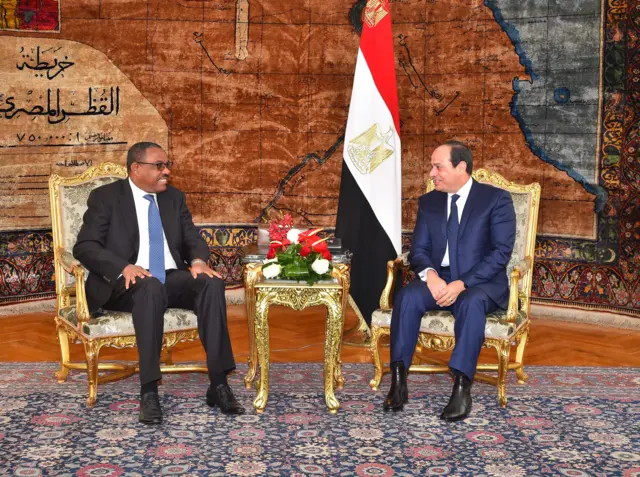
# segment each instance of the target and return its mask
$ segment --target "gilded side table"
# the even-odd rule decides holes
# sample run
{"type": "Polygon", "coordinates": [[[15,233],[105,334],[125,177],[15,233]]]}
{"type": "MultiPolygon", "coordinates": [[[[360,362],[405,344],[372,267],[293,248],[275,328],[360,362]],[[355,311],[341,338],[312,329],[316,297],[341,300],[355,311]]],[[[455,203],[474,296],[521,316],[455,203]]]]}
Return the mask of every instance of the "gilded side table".
{"type": "Polygon", "coordinates": [[[268,311],[269,305],[283,305],[298,310],[317,305],[324,305],[327,309],[325,344],[324,379],[325,400],[330,413],[338,412],[339,403],[334,394],[335,387],[341,388],[344,382],[341,372],[340,354],[345,312],[349,295],[350,279],[350,256],[346,253],[333,253],[333,280],[315,284],[311,286],[303,283],[281,280],[264,281],[261,270],[262,264],[268,248],[253,245],[246,248],[243,255],[245,291],[249,333],[249,346],[248,371],[244,379],[245,387],[250,388],[255,380],[258,366],[261,370],[257,396],[254,402],[254,407],[257,412],[263,412],[267,402],[269,379],[269,344],[268,311]]]}

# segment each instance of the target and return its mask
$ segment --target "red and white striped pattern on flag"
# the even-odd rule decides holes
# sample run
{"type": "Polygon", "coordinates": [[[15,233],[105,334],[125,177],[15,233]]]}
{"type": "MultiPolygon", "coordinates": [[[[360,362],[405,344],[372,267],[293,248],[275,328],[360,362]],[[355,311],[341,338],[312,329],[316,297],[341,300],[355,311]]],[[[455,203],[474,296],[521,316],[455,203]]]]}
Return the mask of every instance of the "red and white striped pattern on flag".
{"type": "Polygon", "coordinates": [[[368,0],[363,13],[363,27],[345,136],[344,160],[354,178],[392,244],[397,254],[401,254],[401,146],[399,132],[399,115],[390,6],[388,0],[368,0]]]}

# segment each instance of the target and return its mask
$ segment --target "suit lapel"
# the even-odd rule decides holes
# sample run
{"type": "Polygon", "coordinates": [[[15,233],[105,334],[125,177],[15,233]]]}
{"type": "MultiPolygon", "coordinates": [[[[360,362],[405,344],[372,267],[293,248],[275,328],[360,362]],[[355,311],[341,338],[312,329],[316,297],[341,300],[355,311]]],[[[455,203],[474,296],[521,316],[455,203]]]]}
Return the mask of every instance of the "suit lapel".
{"type": "Polygon", "coordinates": [[[439,196],[440,196],[439,203],[437,207],[439,221],[441,225],[441,233],[444,239],[444,243],[446,243],[447,237],[447,225],[448,203],[448,193],[440,193],[439,196]]]}
{"type": "Polygon", "coordinates": [[[462,237],[466,226],[469,222],[469,218],[473,215],[473,212],[479,200],[480,192],[477,182],[473,180],[469,195],[464,206],[460,225],[458,233],[458,238],[462,237]]]}
{"type": "Polygon", "coordinates": [[[158,193],[156,196],[158,201],[158,205],[165,237],[170,250],[175,238],[174,230],[172,226],[175,222],[175,218],[172,213],[173,209],[171,201],[166,193],[158,193]]]}
{"type": "Polygon", "coordinates": [[[137,220],[136,209],[132,191],[128,179],[124,179],[121,184],[122,188],[121,192],[119,208],[122,218],[129,233],[128,234],[136,252],[139,250],[139,225],[137,220]]]}

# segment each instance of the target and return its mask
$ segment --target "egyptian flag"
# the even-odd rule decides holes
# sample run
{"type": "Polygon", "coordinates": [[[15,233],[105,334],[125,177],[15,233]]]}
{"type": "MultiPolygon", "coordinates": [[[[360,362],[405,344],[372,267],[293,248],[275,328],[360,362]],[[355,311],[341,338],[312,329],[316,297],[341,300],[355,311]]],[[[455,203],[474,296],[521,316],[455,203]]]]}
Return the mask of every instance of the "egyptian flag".
{"type": "Polygon", "coordinates": [[[368,0],[363,15],[363,26],[345,136],[341,182],[336,229],[336,236],[341,238],[343,247],[353,253],[351,269],[351,295],[363,319],[370,325],[372,312],[378,308],[380,296],[386,282],[386,262],[401,253],[401,146],[399,134],[399,115],[389,0],[368,0]]]}

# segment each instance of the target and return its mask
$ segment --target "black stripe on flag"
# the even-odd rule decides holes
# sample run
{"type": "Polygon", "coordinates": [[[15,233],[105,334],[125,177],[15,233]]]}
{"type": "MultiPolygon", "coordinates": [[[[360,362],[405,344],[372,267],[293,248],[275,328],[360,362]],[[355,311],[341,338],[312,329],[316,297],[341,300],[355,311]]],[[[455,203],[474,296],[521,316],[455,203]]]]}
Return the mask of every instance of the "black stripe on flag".
{"type": "Polygon", "coordinates": [[[340,191],[335,235],[341,239],[342,247],[353,253],[351,265],[351,286],[350,293],[366,322],[370,327],[373,311],[379,308],[379,301],[386,282],[387,270],[386,265],[388,260],[394,260],[397,255],[390,239],[378,220],[365,196],[352,175],[350,170],[343,159],[340,191]]]}

